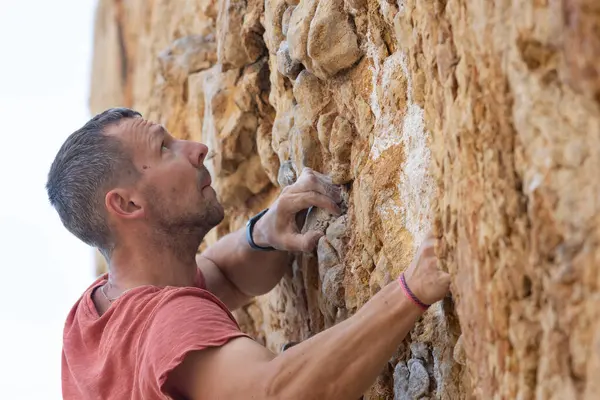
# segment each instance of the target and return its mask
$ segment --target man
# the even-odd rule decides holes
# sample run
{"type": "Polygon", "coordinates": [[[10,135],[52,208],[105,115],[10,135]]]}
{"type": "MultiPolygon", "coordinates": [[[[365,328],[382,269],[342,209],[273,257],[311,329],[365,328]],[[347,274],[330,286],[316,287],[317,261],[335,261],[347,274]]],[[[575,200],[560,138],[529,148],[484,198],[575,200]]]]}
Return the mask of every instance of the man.
{"type": "Polygon", "coordinates": [[[68,315],[64,330],[62,369],[64,399],[357,399],[372,383],[427,305],[442,299],[448,291],[450,277],[436,268],[433,237],[426,240],[402,280],[386,286],[352,317],[276,356],[240,331],[230,311],[274,287],[289,265],[290,251],[313,251],[322,233],[314,232],[300,234],[295,216],[313,205],[339,215],[340,190],[326,177],[306,168],[293,185],[286,187],[271,207],[251,220],[248,228],[229,234],[196,258],[196,252],[205,234],[225,217],[203,163],[208,150],[204,144],[174,139],[162,126],[145,120],[136,111],[121,108],[108,110],[94,117],[65,141],[50,169],[47,186],[49,198],[67,229],[86,243],[98,248],[109,262],[109,273],[97,279],[84,293],[68,315]]]}

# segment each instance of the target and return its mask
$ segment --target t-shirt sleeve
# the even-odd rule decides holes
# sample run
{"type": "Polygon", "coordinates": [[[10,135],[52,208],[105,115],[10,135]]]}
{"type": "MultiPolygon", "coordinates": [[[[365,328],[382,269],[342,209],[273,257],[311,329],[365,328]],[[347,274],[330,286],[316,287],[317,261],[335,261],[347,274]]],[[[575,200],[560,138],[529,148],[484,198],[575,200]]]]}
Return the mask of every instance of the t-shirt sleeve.
{"type": "Polygon", "coordinates": [[[183,361],[187,353],[211,347],[222,346],[230,340],[237,337],[246,336],[239,328],[230,312],[221,304],[209,294],[197,289],[182,288],[175,290],[164,299],[159,306],[149,324],[141,347],[139,376],[142,386],[149,385],[160,392],[170,372],[183,361]]]}

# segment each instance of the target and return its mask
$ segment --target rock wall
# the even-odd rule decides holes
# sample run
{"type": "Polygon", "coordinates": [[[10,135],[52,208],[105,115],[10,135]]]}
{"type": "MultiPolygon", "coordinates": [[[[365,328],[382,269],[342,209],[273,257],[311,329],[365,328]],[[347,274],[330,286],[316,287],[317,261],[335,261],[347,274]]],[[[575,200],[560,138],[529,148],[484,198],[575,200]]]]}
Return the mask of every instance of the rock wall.
{"type": "Polygon", "coordinates": [[[90,105],[93,112],[124,104],[165,125],[175,136],[204,142],[216,152],[208,164],[228,217],[207,239],[205,245],[234,229],[273,200],[282,186],[291,184],[303,165],[328,174],[346,187],[346,213],[336,220],[318,210],[310,213],[307,224],[327,231],[315,254],[299,254],[285,277],[275,289],[235,314],[245,330],[276,352],[287,341],[300,341],[348,317],[406,267],[427,229],[431,227],[444,238],[439,251],[444,268],[452,273],[452,296],[434,307],[422,317],[364,399],[466,398],[505,399],[591,399],[600,397],[600,319],[600,107],[600,6],[594,0],[196,0],[98,0],[90,105]]]}

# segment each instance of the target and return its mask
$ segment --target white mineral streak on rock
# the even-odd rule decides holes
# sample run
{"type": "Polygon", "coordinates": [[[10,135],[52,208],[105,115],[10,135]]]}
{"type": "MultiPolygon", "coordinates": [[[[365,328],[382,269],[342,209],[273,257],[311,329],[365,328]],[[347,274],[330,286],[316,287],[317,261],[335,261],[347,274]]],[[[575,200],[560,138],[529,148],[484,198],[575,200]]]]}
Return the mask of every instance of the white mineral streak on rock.
{"type": "Polygon", "coordinates": [[[434,194],[434,182],[429,173],[429,167],[431,159],[431,153],[427,143],[429,133],[424,130],[424,110],[418,105],[413,103],[411,78],[408,68],[405,55],[400,53],[399,62],[407,80],[407,89],[408,107],[403,123],[401,140],[404,150],[404,159],[401,174],[400,182],[398,186],[401,202],[401,207],[406,228],[410,231],[413,236],[414,247],[419,245],[430,228],[429,214],[430,210],[430,202],[434,194]]]}
{"type": "Polygon", "coordinates": [[[402,144],[404,156],[398,186],[401,201],[400,208],[404,226],[413,235],[415,247],[419,245],[430,226],[429,215],[430,201],[434,193],[434,184],[428,170],[431,158],[431,154],[427,144],[429,133],[425,131],[423,122],[424,110],[417,104],[413,103],[412,84],[405,54],[397,52],[388,57],[381,63],[374,47],[370,47],[368,53],[373,60],[373,75],[372,79],[373,87],[370,99],[371,106],[376,122],[375,136],[370,156],[372,160],[377,160],[385,150],[395,145],[402,144]],[[390,107],[382,107],[382,102],[379,94],[387,94],[387,89],[400,71],[404,74],[407,84],[407,106],[403,119],[398,110],[390,107]]]}
{"type": "Polygon", "coordinates": [[[367,54],[373,61],[372,72],[372,91],[370,97],[370,103],[371,109],[375,117],[375,135],[373,144],[371,150],[370,156],[374,161],[380,156],[383,151],[401,142],[401,116],[398,111],[390,108],[382,108],[381,99],[377,94],[384,93],[394,76],[393,72],[399,72],[399,60],[400,53],[396,53],[385,60],[382,65],[376,48],[370,42],[367,50],[367,54]]]}

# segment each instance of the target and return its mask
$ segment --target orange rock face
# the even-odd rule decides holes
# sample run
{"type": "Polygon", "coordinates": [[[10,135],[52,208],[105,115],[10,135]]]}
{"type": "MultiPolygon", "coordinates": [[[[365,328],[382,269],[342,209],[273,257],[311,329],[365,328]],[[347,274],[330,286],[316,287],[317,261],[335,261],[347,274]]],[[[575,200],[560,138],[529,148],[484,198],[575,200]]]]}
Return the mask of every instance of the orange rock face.
{"type": "Polygon", "coordinates": [[[201,141],[217,152],[208,163],[217,192],[227,211],[227,219],[208,236],[203,246],[244,225],[247,218],[270,204],[282,187],[291,184],[305,165],[327,174],[346,188],[346,214],[336,219],[316,209],[308,218],[306,226],[326,231],[315,253],[299,255],[277,288],[235,313],[243,328],[276,353],[285,342],[303,340],[347,318],[407,266],[426,231],[431,228],[444,237],[439,252],[443,267],[452,274],[452,296],[425,313],[364,398],[368,399],[463,398],[502,399],[599,399],[600,393],[600,279],[600,44],[600,9],[593,0],[438,0],[434,1],[340,0],[124,0],[98,2],[90,107],[95,114],[110,106],[126,105],[163,124],[177,137],[201,141]]]}

